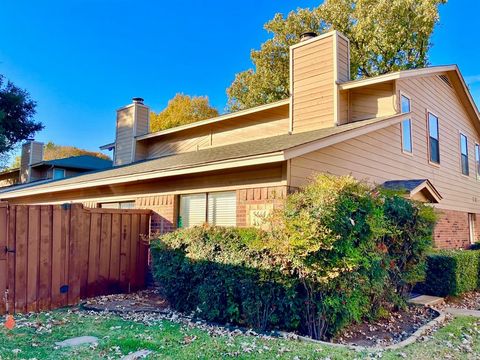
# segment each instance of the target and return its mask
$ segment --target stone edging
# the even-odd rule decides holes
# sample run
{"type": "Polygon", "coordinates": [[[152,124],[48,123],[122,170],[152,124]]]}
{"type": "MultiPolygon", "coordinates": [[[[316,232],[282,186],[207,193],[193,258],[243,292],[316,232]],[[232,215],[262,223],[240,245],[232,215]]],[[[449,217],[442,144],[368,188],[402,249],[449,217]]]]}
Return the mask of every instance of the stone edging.
{"type": "Polygon", "coordinates": [[[285,337],[297,339],[301,341],[313,343],[325,346],[329,346],[348,349],[358,351],[375,351],[396,350],[402,348],[415,342],[428,331],[434,327],[444,322],[446,318],[446,314],[437,309],[432,308],[430,309],[434,311],[439,315],[434,319],[433,319],[419,328],[412,334],[407,338],[401,342],[385,346],[375,346],[371,347],[367,346],[361,346],[345,344],[327,342],[313,339],[308,337],[298,335],[286,332],[277,332],[285,337]]]}
{"type": "MultiPolygon", "coordinates": [[[[415,342],[428,331],[434,327],[443,323],[446,318],[446,314],[439,309],[429,308],[438,314],[438,316],[419,328],[407,338],[401,342],[385,346],[361,346],[328,342],[314,339],[292,333],[275,330],[270,336],[275,336],[272,334],[277,334],[284,338],[289,339],[299,340],[303,342],[308,342],[320,345],[353,350],[358,351],[375,351],[396,350],[402,348],[415,342]]],[[[119,309],[103,310],[90,306],[84,302],[80,304],[80,308],[88,311],[101,312],[105,311],[110,313],[123,314],[129,311],[119,309]]],[[[167,315],[170,311],[160,310],[153,311],[149,310],[136,310],[139,312],[147,312],[167,315]]],[[[229,330],[236,329],[246,333],[246,330],[240,327],[232,326],[222,326],[229,330]]],[[[221,326],[223,325],[205,322],[206,325],[221,326]]]]}

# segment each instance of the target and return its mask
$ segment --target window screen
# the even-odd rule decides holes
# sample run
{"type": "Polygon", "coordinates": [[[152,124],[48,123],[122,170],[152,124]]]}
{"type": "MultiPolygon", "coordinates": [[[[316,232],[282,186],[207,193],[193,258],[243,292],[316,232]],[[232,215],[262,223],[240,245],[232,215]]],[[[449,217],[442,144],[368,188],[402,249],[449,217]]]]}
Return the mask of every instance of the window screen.
{"type": "MultiPolygon", "coordinates": [[[[402,121],[401,127],[402,131],[402,150],[408,153],[412,153],[412,138],[411,119],[407,118],[402,121]]],[[[408,97],[401,95],[401,107],[402,113],[409,113],[411,110],[410,104],[410,100],[408,97]]]]}
{"type": "Polygon", "coordinates": [[[461,158],[461,166],[462,174],[467,175],[469,175],[468,153],[468,141],[466,136],[462,134],[460,134],[460,138],[461,158]]]}
{"type": "Polygon", "coordinates": [[[480,179],[480,146],[477,144],[475,144],[475,159],[476,175],[477,179],[480,179]]]}
{"type": "Polygon", "coordinates": [[[439,164],[440,162],[439,138],[439,129],[438,118],[434,115],[428,112],[428,118],[429,140],[429,156],[431,162],[439,164]]]}
{"type": "Polygon", "coordinates": [[[187,227],[204,224],[206,220],[206,194],[204,193],[199,194],[181,195],[180,200],[180,205],[179,222],[178,227],[187,227]]]}
{"type": "Polygon", "coordinates": [[[208,193],[208,223],[212,225],[223,226],[236,226],[236,192],[218,192],[216,193],[208,193]]]}

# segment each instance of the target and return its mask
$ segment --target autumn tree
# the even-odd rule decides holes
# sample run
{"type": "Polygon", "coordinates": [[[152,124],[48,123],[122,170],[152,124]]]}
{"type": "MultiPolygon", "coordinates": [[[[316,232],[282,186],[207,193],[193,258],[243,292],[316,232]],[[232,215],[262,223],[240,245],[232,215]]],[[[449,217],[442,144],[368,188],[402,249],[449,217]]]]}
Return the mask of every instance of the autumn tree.
{"type": "Polygon", "coordinates": [[[152,112],[150,118],[150,126],[151,132],[159,131],[181,125],[192,123],[201,120],[217,116],[219,114],[217,110],[209,104],[209,99],[205,96],[192,96],[181,94],[176,94],[174,98],[169,101],[167,107],[159,113],[152,112]]]}
{"type": "Polygon", "coordinates": [[[234,111],[288,98],[289,94],[289,47],[299,42],[301,33],[313,31],[319,34],[332,30],[338,30],[350,38],[351,58],[351,79],[374,76],[398,70],[425,67],[428,63],[428,51],[431,45],[430,37],[439,18],[438,6],[447,0],[326,0],[323,4],[313,9],[299,9],[291,12],[285,17],[281,14],[276,14],[263,28],[274,35],[260,46],[260,50],[252,50],[251,57],[254,68],[237,74],[232,84],[227,90],[229,110],[234,111]]]}
{"type": "Polygon", "coordinates": [[[28,92],[15,86],[12,82],[6,80],[4,76],[0,75],[0,162],[5,161],[11,151],[14,150],[19,143],[33,136],[38,131],[44,127],[40,122],[36,122],[33,118],[35,114],[36,103],[30,97],[28,92]]]}

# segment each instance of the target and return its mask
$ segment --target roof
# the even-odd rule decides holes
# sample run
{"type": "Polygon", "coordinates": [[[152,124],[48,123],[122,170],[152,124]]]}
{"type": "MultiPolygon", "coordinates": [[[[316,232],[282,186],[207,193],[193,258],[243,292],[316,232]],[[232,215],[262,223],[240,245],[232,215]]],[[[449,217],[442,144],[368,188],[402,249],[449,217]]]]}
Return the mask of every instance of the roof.
{"type": "Polygon", "coordinates": [[[89,155],[81,155],[79,156],[74,156],[66,158],[50,160],[46,160],[33,164],[32,167],[49,166],[74,169],[91,170],[99,170],[113,167],[112,166],[112,161],[89,155]]]}
{"type": "MultiPolygon", "coordinates": [[[[250,114],[268,110],[280,107],[286,105],[290,104],[290,99],[285,99],[271,103],[229,113],[212,118],[206,119],[183,125],[178,126],[171,128],[143,135],[137,136],[137,140],[144,140],[149,139],[153,137],[158,137],[185,130],[206,125],[223,121],[250,114]]],[[[105,149],[108,144],[101,147],[105,149]]]]}
{"type": "Polygon", "coordinates": [[[366,133],[401,121],[406,114],[396,115],[365,120],[339,126],[295,134],[288,134],[194,151],[159,158],[116,167],[106,170],[87,173],[59,180],[53,180],[39,184],[26,184],[21,186],[0,191],[0,198],[23,196],[41,193],[115,184],[141,180],[221,169],[283,161],[288,159],[343,140],[347,136],[352,137],[366,133]]]}
{"type": "Polygon", "coordinates": [[[383,182],[382,186],[387,189],[404,191],[409,194],[411,198],[414,198],[416,194],[423,193],[424,197],[430,200],[430,202],[437,203],[443,198],[438,191],[428,179],[407,179],[405,180],[394,180],[383,182]]]}

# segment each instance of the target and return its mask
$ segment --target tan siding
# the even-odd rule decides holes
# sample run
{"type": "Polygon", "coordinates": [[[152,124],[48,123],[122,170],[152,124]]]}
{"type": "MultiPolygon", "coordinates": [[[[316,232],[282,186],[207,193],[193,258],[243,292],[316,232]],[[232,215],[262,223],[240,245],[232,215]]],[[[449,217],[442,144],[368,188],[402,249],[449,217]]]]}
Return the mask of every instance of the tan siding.
{"type": "Polygon", "coordinates": [[[137,109],[136,130],[136,136],[138,136],[146,134],[149,132],[149,108],[145,106],[138,104],[136,104],[137,109]]]}
{"type": "Polygon", "coordinates": [[[127,164],[131,162],[132,153],[133,137],[133,127],[134,107],[132,106],[119,110],[117,113],[116,145],[115,154],[115,164],[120,165],[127,164]]]}
{"type": "Polygon", "coordinates": [[[293,131],[298,132],[307,131],[320,128],[333,126],[334,116],[334,53],[333,55],[334,47],[333,43],[336,39],[336,35],[332,35],[293,49],[292,52],[293,102],[293,131]]]}
{"type": "Polygon", "coordinates": [[[388,83],[377,84],[356,89],[350,90],[350,121],[354,121],[395,114],[396,111],[394,105],[395,98],[394,97],[394,82],[386,82],[388,83]]]}
{"type": "Polygon", "coordinates": [[[289,123],[288,112],[288,104],[279,108],[224,121],[164,136],[157,140],[155,138],[146,143],[148,159],[182,152],[195,151],[202,148],[219,146],[273,136],[284,134],[288,132],[289,123]]]}
{"type": "Polygon", "coordinates": [[[412,97],[412,114],[413,156],[401,153],[401,133],[399,124],[296,158],[291,160],[291,186],[300,186],[306,183],[311,175],[316,172],[327,172],[339,175],[350,174],[358,178],[380,183],[387,180],[402,179],[429,178],[443,197],[439,208],[480,213],[480,182],[475,179],[474,143],[479,140],[478,134],[452,89],[435,76],[414,79],[399,80],[397,88],[412,97]],[[428,163],[426,112],[427,108],[439,115],[440,148],[441,164],[439,167],[428,163]],[[470,176],[462,176],[460,168],[459,133],[461,131],[468,136],[468,141],[470,176]]]}
{"type": "Polygon", "coordinates": [[[337,77],[338,81],[343,82],[349,81],[350,79],[349,49],[347,40],[339,36],[337,42],[337,73],[338,73],[337,77]]]}

